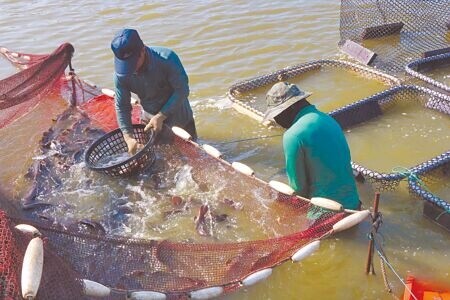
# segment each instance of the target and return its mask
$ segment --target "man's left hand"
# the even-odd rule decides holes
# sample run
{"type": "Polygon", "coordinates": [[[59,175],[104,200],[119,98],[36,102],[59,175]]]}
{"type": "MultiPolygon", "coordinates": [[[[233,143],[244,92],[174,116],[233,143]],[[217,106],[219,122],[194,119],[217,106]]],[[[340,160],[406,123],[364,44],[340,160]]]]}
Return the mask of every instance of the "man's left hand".
{"type": "Polygon", "coordinates": [[[149,122],[144,129],[145,132],[147,132],[151,129],[152,129],[157,133],[161,131],[163,124],[164,121],[167,117],[165,115],[160,112],[151,118],[149,122]]]}

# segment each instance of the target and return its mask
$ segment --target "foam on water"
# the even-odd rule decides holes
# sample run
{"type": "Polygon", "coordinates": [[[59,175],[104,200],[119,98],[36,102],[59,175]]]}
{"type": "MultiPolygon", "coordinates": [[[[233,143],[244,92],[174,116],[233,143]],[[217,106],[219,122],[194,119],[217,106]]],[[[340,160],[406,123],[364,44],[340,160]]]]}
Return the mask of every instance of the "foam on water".
{"type": "Polygon", "coordinates": [[[97,167],[103,167],[105,168],[120,164],[121,163],[125,161],[131,157],[129,153],[128,152],[125,152],[121,153],[108,156],[102,157],[96,164],[97,167]]]}

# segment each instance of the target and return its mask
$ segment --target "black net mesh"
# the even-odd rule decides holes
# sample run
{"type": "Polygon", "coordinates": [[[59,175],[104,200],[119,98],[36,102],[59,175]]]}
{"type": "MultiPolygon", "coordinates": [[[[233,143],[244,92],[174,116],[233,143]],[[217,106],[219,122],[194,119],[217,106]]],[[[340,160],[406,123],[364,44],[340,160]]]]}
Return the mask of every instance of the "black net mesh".
{"type": "Polygon", "coordinates": [[[450,1],[446,0],[423,1],[405,0],[341,0],[340,34],[340,46],[344,44],[346,40],[351,40],[371,50],[377,54],[372,64],[379,69],[395,73],[402,72],[406,64],[412,60],[421,58],[424,52],[445,48],[449,47],[449,36],[447,24],[450,18],[450,1]]]}
{"type": "Polygon", "coordinates": [[[409,63],[405,68],[406,72],[410,75],[420,80],[431,87],[437,88],[450,95],[450,77],[447,70],[450,68],[450,53],[445,53],[429,57],[417,59],[409,63]],[[437,77],[444,77],[442,78],[435,78],[429,74],[429,71],[437,70],[442,69],[444,76],[434,76],[437,77]]]}
{"type": "MultiPolygon", "coordinates": [[[[263,118],[266,107],[265,98],[265,94],[274,83],[282,81],[291,81],[304,75],[314,76],[319,74],[313,73],[319,71],[329,72],[330,71],[339,73],[343,77],[348,76],[350,79],[353,74],[364,80],[380,82],[387,87],[395,86],[400,84],[400,80],[395,77],[371,68],[348,62],[339,60],[317,60],[284,68],[280,70],[250,79],[238,82],[230,87],[228,91],[228,96],[237,110],[259,121],[263,118]],[[260,97],[254,95],[259,89],[265,89],[260,97]]],[[[360,99],[354,99],[352,102],[360,99]]]]}
{"type": "MultiPolygon", "coordinates": [[[[362,100],[330,113],[341,125],[345,129],[351,128],[366,121],[378,118],[383,118],[383,114],[394,108],[397,103],[409,103],[416,106],[420,110],[426,110],[430,109],[444,115],[449,115],[450,97],[445,95],[423,87],[408,85],[410,86],[401,85],[362,100]]],[[[378,190],[394,190],[402,179],[405,179],[408,175],[403,172],[395,172],[387,173],[378,171],[362,166],[360,163],[352,162],[352,166],[355,172],[374,183],[378,190]]],[[[407,170],[414,170],[413,172],[434,166],[449,158],[449,152],[445,152],[425,162],[418,162],[415,165],[405,166],[407,170]]],[[[396,166],[392,166],[392,170],[396,166]]]]}

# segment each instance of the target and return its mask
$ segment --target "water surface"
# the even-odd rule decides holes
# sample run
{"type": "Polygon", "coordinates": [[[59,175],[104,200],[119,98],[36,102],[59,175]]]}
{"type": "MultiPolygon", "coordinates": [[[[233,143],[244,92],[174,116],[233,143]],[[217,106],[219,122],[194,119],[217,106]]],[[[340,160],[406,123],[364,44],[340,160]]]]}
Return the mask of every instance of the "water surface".
{"type": "MultiPolygon", "coordinates": [[[[264,74],[295,64],[319,59],[344,57],[337,50],[339,35],[339,1],[192,1],[162,1],[151,3],[128,1],[17,1],[2,1],[0,24],[2,31],[1,45],[19,51],[31,53],[49,53],[65,41],[71,42],[75,48],[73,64],[79,76],[103,87],[112,87],[113,58],[109,46],[111,38],[119,28],[132,27],[138,29],[147,45],[161,45],[173,48],[179,55],[190,78],[190,100],[194,110],[200,142],[215,145],[224,155],[227,160],[244,162],[253,168],[260,178],[286,180],[280,137],[242,142],[223,143],[241,139],[282,133],[281,129],[265,127],[233,110],[225,94],[229,86],[241,80],[264,74]]],[[[366,276],[364,272],[367,246],[368,223],[323,241],[320,250],[312,257],[298,264],[287,263],[275,269],[274,274],[265,282],[225,297],[229,299],[392,299],[385,291],[378,265],[376,276],[366,276]]],[[[396,191],[382,193],[380,207],[384,217],[383,231],[386,253],[399,274],[405,277],[408,273],[443,282],[450,282],[450,241],[448,233],[422,217],[422,202],[411,198],[403,182],[396,191]]],[[[448,135],[448,120],[434,120],[431,115],[418,116],[415,111],[409,111],[407,116],[392,117],[392,122],[400,122],[389,130],[393,136],[388,138],[383,132],[376,133],[379,144],[362,143],[374,134],[377,124],[363,128],[354,135],[348,133],[353,157],[385,167],[422,160],[428,155],[449,147],[447,137],[442,144],[440,139],[448,135]],[[417,135],[407,118],[411,113],[416,119],[415,124],[444,132],[423,138],[419,135],[395,148],[392,141],[404,139],[405,129],[410,136],[417,135]],[[426,149],[425,155],[411,150],[426,149]]],[[[38,142],[43,132],[52,125],[51,119],[64,109],[65,102],[48,96],[33,112],[0,132],[0,182],[14,197],[21,197],[28,184],[22,177],[37,154],[38,142]]],[[[335,74],[328,75],[319,73],[304,82],[305,86],[311,81],[315,104],[328,103],[333,106],[334,94],[339,91],[339,105],[378,91],[383,87],[359,84],[335,74]]],[[[83,191],[82,187],[74,183],[72,195],[68,190],[66,199],[86,213],[101,211],[105,204],[83,191]]],[[[371,207],[374,190],[368,183],[358,185],[364,207],[371,207]]],[[[183,224],[169,224],[157,235],[179,235],[182,240],[183,224]]],[[[0,59],[0,73],[2,77],[12,74],[15,70],[0,59]]],[[[390,274],[397,296],[403,289],[398,281],[390,274]]],[[[143,214],[149,206],[142,208],[143,214]]]]}

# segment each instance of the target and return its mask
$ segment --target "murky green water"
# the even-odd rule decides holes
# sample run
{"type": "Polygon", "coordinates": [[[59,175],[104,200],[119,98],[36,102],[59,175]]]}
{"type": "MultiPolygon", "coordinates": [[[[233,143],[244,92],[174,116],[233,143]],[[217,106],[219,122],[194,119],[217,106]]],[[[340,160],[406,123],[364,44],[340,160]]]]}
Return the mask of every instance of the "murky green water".
{"type": "MultiPolygon", "coordinates": [[[[281,129],[265,127],[232,109],[230,101],[226,99],[226,91],[233,83],[295,64],[325,58],[339,58],[337,43],[339,39],[339,1],[278,1],[274,2],[242,1],[212,1],[139,3],[119,1],[100,2],[87,0],[73,2],[53,1],[26,2],[2,1],[0,24],[2,31],[0,45],[19,51],[34,53],[48,53],[63,42],[71,42],[76,48],[73,64],[80,76],[104,87],[112,87],[113,60],[109,45],[114,32],[125,26],[136,27],[147,44],[171,47],[179,54],[189,75],[191,91],[190,100],[194,110],[200,141],[216,146],[229,161],[241,161],[252,167],[258,176],[265,180],[274,179],[285,181],[281,137],[230,143],[225,142],[265,135],[282,134],[281,129]]],[[[378,276],[365,276],[364,271],[369,227],[367,223],[356,228],[323,241],[320,250],[312,257],[299,264],[287,263],[275,269],[274,274],[265,282],[225,297],[229,299],[392,299],[385,293],[379,266],[375,266],[378,276]]],[[[408,273],[443,282],[450,282],[450,244],[449,233],[422,217],[422,202],[410,197],[403,182],[397,191],[383,193],[380,207],[384,217],[383,232],[386,252],[392,264],[400,275],[405,277],[408,273]]],[[[422,114],[412,108],[406,111],[395,111],[386,123],[367,124],[347,134],[354,158],[367,162],[368,166],[388,168],[392,165],[407,165],[449,148],[448,117],[433,119],[434,114],[422,114]],[[382,127],[391,122],[397,123],[389,129],[388,137],[382,127]],[[428,129],[434,132],[423,137],[428,129]]],[[[0,178],[1,186],[18,198],[26,187],[22,176],[31,164],[42,132],[52,125],[51,119],[65,108],[61,100],[49,97],[42,102],[31,114],[13,124],[6,130],[0,130],[0,178]]],[[[361,82],[334,74],[318,74],[295,83],[306,85],[314,94],[311,99],[316,104],[330,103],[330,109],[378,91],[383,87],[376,84],[361,82]]],[[[90,215],[105,207],[104,203],[97,202],[89,195],[76,190],[78,182],[73,182],[73,191],[67,193],[67,199],[73,206],[78,199],[81,210],[90,215]]],[[[155,227],[158,235],[182,236],[184,223],[155,227]]],[[[374,191],[369,183],[357,185],[365,207],[371,206],[374,191]]],[[[15,72],[6,62],[0,59],[0,76],[4,77],[15,72]]],[[[395,292],[399,295],[403,288],[390,273],[395,292]]],[[[152,203],[145,203],[141,213],[153,216],[146,211],[152,203]]],[[[151,236],[153,230],[150,225],[144,236],[151,236]]]]}

